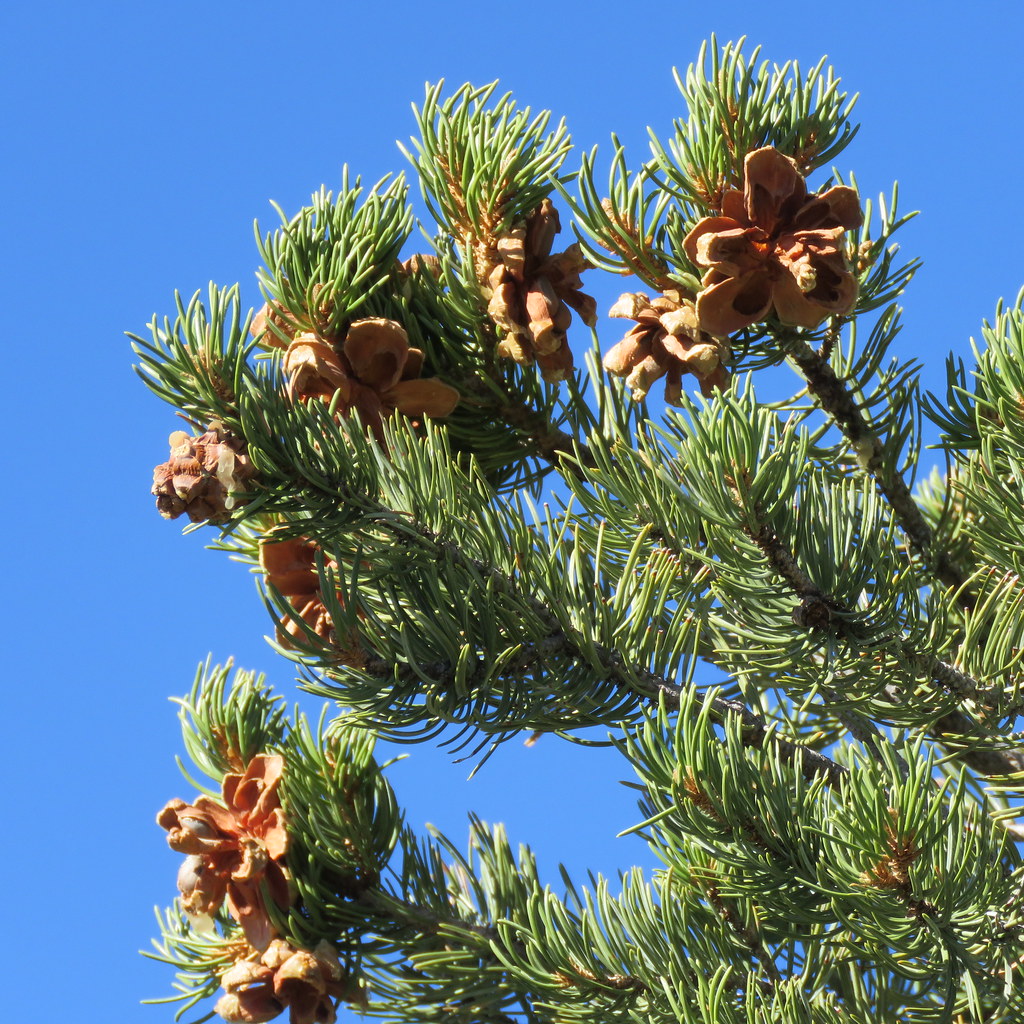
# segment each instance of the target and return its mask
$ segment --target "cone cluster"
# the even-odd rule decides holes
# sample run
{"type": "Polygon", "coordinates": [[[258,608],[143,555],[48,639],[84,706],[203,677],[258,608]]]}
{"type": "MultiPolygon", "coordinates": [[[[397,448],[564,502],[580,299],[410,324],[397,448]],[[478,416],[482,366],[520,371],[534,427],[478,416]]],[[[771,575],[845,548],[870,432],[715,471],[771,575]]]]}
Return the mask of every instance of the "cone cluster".
{"type": "Polygon", "coordinates": [[[227,1022],[267,1022],[289,1009],[291,1024],[335,1024],[337,998],[359,1001],[362,992],[341,967],[333,946],[324,940],[311,952],[294,948],[275,934],[268,904],[285,911],[293,900],[285,860],[289,840],[278,790],[285,762],[280,755],[260,754],[251,759],[243,772],[224,775],[220,802],[202,794],[191,805],[174,798],[158,813],[157,822],[168,831],[168,845],[186,856],[177,875],[182,907],[199,931],[209,930],[222,905],[239,926],[245,939],[236,944],[238,959],[220,978],[225,992],[214,1009],[227,1022]]]}
{"type": "Polygon", "coordinates": [[[857,299],[857,279],[850,266],[843,234],[861,224],[862,216],[856,191],[843,185],[810,195],[795,162],[770,146],[746,154],[743,189],[725,189],[720,198],[720,213],[701,219],[684,239],[683,248],[692,262],[705,270],[696,296],[669,287],[653,299],[642,292],[622,295],[608,315],[635,320],[635,326],[604,356],[603,365],[611,375],[625,377],[635,399],[644,399],[654,381],[665,377],[665,400],[672,405],[680,403],[682,375],[693,374],[705,395],[728,383],[727,363],[731,353],[728,336],[773,316],[786,325],[813,329],[828,317],[849,313],[857,299]]]}
{"type": "Polygon", "coordinates": [[[249,944],[258,951],[266,948],[273,935],[265,894],[281,909],[291,902],[284,860],[288,840],[278,790],[284,761],[280,756],[261,754],[253,758],[243,772],[224,775],[221,803],[203,794],[192,805],[174,798],[158,813],[157,822],[168,831],[169,847],[187,855],[177,878],[183,908],[192,918],[211,919],[224,903],[231,917],[239,924],[249,944]]]}

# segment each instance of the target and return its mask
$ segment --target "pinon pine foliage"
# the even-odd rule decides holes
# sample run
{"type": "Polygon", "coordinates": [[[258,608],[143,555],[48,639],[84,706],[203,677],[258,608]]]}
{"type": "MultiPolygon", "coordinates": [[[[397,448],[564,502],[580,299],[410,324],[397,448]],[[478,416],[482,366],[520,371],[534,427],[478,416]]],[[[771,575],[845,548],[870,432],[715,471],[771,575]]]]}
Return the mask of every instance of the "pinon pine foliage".
{"type": "Polygon", "coordinates": [[[317,725],[287,716],[260,676],[206,664],[180,707],[192,800],[172,799],[158,816],[182,862],[178,900],[163,917],[157,955],[176,967],[181,1013],[239,1021],[333,1022],[339,1004],[394,1021],[529,1022],[1018,1022],[1024,1019],[1022,864],[1017,802],[1024,793],[1024,746],[1019,731],[1024,633],[1024,310],[999,307],[969,365],[950,358],[946,395],[922,394],[917,365],[894,354],[902,294],[917,266],[898,257],[896,193],[874,205],[831,166],[855,136],[851,102],[824,63],[807,73],[712,43],[677,82],[685,111],[634,171],[621,145],[574,160],[567,130],[489,87],[428,88],[407,155],[430,215],[431,251],[412,255],[418,225],[401,175],[368,187],[349,179],[258,236],[263,309],[243,313],[237,288],[212,287],[135,340],[144,381],[187,421],[154,477],[159,512],[211,524],[212,545],[251,563],[276,626],[278,651],[298,666],[305,689],[329,700],[317,725]],[[513,851],[500,828],[474,821],[469,845],[410,832],[373,752],[374,737],[448,742],[481,755],[512,737],[610,733],[641,796],[635,828],[665,867],[553,890],[540,881],[529,850],[513,851]],[[592,283],[611,273],[630,276],[611,314],[629,321],[624,339],[598,344],[592,283]],[[915,482],[926,418],[945,457],[945,471],[915,482]]]}

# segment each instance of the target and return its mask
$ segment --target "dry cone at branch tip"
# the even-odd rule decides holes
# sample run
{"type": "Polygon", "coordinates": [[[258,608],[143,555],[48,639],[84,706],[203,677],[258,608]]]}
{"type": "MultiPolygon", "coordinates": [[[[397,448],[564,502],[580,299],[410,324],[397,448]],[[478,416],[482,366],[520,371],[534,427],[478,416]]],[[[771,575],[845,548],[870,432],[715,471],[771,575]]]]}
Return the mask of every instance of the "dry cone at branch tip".
{"type": "Polygon", "coordinates": [[[810,194],[793,160],[769,146],[746,154],[744,165],[744,187],[724,192],[720,215],[703,218],[684,239],[685,253],[697,266],[707,268],[696,302],[697,317],[703,329],[717,335],[728,335],[759,322],[774,313],[783,324],[813,329],[829,316],[847,314],[856,302],[858,286],[847,257],[844,233],[861,225],[862,219],[858,196],[852,188],[838,185],[818,194],[810,194]]]}
{"type": "Polygon", "coordinates": [[[410,346],[406,332],[399,322],[382,318],[366,318],[352,323],[339,347],[311,333],[300,334],[293,339],[286,350],[283,365],[293,397],[303,401],[319,399],[330,403],[339,392],[339,411],[344,416],[355,408],[366,426],[379,440],[383,440],[382,421],[396,412],[411,418],[447,416],[453,411],[460,398],[457,390],[436,378],[421,378],[424,352],[410,346]]]}
{"type": "Polygon", "coordinates": [[[242,773],[228,773],[223,777],[221,802],[202,794],[190,805],[179,799],[172,800],[158,813],[157,823],[167,831],[170,848],[187,855],[177,876],[183,909],[193,918],[206,919],[213,917],[223,903],[242,929],[249,944],[256,950],[266,949],[274,935],[265,899],[282,908],[290,904],[290,893],[284,861],[288,840],[278,789],[284,764],[281,756],[261,754],[253,757],[242,773]]]}
{"type": "Polygon", "coordinates": [[[596,324],[596,302],[582,291],[581,272],[589,266],[577,242],[561,253],[551,254],[552,241],[561,228],[558,215],[550,200],[545,199],[537,209],[507,234],[494,240],[492,245],[478,247],[476,255],[477,273],[489,298],[488,313],[499,331],[498,354],[524,365],[537,363],[545,380],[558,383],[572,369],[573,361],[567,338],[573,308],[588,327],[596,324]]]}
{"type": "Polygon", "coordinates": [[[683,374],[690,374],[697,378],[702,392],[707,396],[716,388],[725,388],[730,378],[725,365],[731,353],[727,341],[700,329],[693,301],[675,290],[668,290],[653,299],[643,293],[625,293],[609,311],[609,316],[634,320],[636,325],[604,356],[603,365],[610,374],[625,378],[634,398],[641,401],[656,381],[665,377],[665,400],[670,404],[680,404],[683,374]]]}
{"type": "Polygon", "coordinates": [[[220,522],[228,518],[231,512],[239,503],[254,473],[244,441],[232,435],[218,424],[211,424],[204,434],[192,437],[183,431],[175,431],[169,436],[170,458],[154,468],[152,493],[157,496],[157,509],[164,518],[174,519],[186,513],[193,522],[220,522]]]}
{"type": "Polygon", "coordinates": [[[258,959],[248,958],[238,961],[221,976],[221,983],[226,993],[216,1002],[215,1011],[230,1024],[259,1024],[273,1020],[288,1008],[290,1024],[333,1024],[337,1020],[336,1000],[344,1000],[353,1003],[365,1003],[365,997],[356,980],[346,974],[331,943],[322,940],[312,951],[297,949],[280,939],[275,939],[258,959]]]}

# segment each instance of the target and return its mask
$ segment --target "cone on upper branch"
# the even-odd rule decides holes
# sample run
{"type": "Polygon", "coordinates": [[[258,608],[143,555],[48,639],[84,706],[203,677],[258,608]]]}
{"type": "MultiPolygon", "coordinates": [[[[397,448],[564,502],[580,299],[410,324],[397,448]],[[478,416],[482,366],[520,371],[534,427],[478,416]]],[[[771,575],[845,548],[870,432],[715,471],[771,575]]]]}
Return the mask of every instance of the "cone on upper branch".
{"type": "Polygon", "coordinates": [[[857,295],[857,282],[849,266],[842,234],[860,225],[863,217],[855,190],[841,185],[809,196],[804,178],[799,174],[795,162],[770,146],[748,153],[744,162],[744,188],[727,190],[721,200],[721,215],[703,218],[684,239],[684,249],[692,262],[707,269],[695,306],[701,328],[715,335],[728,335],[763,320],[773,312],[783,324],[814,328],[830,315],[845,314],[853,308],[857,295]]]}
{"type": "Polygon", "coordinates": [[[555,382],[562,380],[574,364],[567,340],[567,331],[572,319],[570,308],[575,309],[585,324],[592,327],[596,322],[596,302],[582,291],[581,273],[588,265],[577,242],[563,252],[551,255],[554,236],[561,230],[558,214],[550,200],[546,198],[533,213],[507,233],[493,240],[493,245],[477,247],[476,270],[488,298],[488,313],[499,330],[498,354],[527,366],[536,361],[545,380],[555,382]]]}
{"type": "Polygon", "coordinates": [[[339,346],[310,333],[298,334],[287,347],[283,364],[293,396],[299,400],[319,399],[329,403],[340,392],[339,410],[343,416],[355,408],[366,426],[379,440],[383,440],[382,420],[396,412],[407,416],[440,418],[451,414],[459,400],[459,391],[436,378],[422,378],[423,352],[409,345],[408,336],[400,323],[386,318],[364,318],[351,324],[339,346]]]}

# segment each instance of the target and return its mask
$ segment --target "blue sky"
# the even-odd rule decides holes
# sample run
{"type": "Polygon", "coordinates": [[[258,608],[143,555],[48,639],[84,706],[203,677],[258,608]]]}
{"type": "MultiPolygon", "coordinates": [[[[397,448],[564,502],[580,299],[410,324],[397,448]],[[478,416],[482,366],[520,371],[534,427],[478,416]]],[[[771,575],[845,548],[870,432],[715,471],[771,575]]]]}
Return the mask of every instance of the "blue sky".
{"type": "MultiPolygon", "coordinates": [[[[9,586],[5,659],[7,728],[3,749],[8,838],[3,851],[17,980],[4,997],[7,1018],[154,1023],[172,1019],[169,1009],[141,1007],[138,1000],[167,992],[171,973],[136,956],[153,933],[152,907],[173,898],[176,862],[152,818],[168,797],[193,795],[177,773],[178,728],[169,696],[185,692],[206,653],[264,671],[291,698],[292,674],[262,641],[269,622],[247,573],[157,516],[149,491],[152,465],[163,460],[174,417],[133,378],[124,331],[143,332],[152,314],[171,312],[174,293],[241,281],[245,302],[258,305],[252,220],[273,224],[272,198],[293,213],[322,183],[336,188],[345,162],[371,182],[404,164],[393,142],[413,132],[409,102],[421,100],[425,81],[483,84],[497,77],[523,104],[564,114],[579,146],[606,145],[612,130],[642,159],[648,123],[663,137],[682,109],[669,72],[692,61],[704,36],[747,37],[776,62],[796,58],[809,67],[826,52],[859,102],[862,133],[840,159],[872,196],[898,178],[904,206],[924,211],[903,235],[904,250],[926,261],[909,294],[899,354],[926,362],[925,385],[941,389],[946,352],[964,352],[1001,295],[1011,300],[1024,281],[1019,110],[1024,74],[1016,52],[1024,16],[1000,2],[908,4],[623,4],[315,3],[71,3],[12,0],[0,16],[6,156],[0,167],[5,203],[4,308],[10,357],[5,500],[0,506],[9,586]]],[[[651,862],[639,839],[612,837],[635,820],[633,798],[615,782],[628,774],[615,757],[546,738],[530,751],[512,743],[471,782],[445,751],[422,746],[390,775],[414,825],[433,822],[462,837],[468,809],[507,823],[512,839],[532,844],[549,874],[562,859],[579,875],[651,862]]]]}

